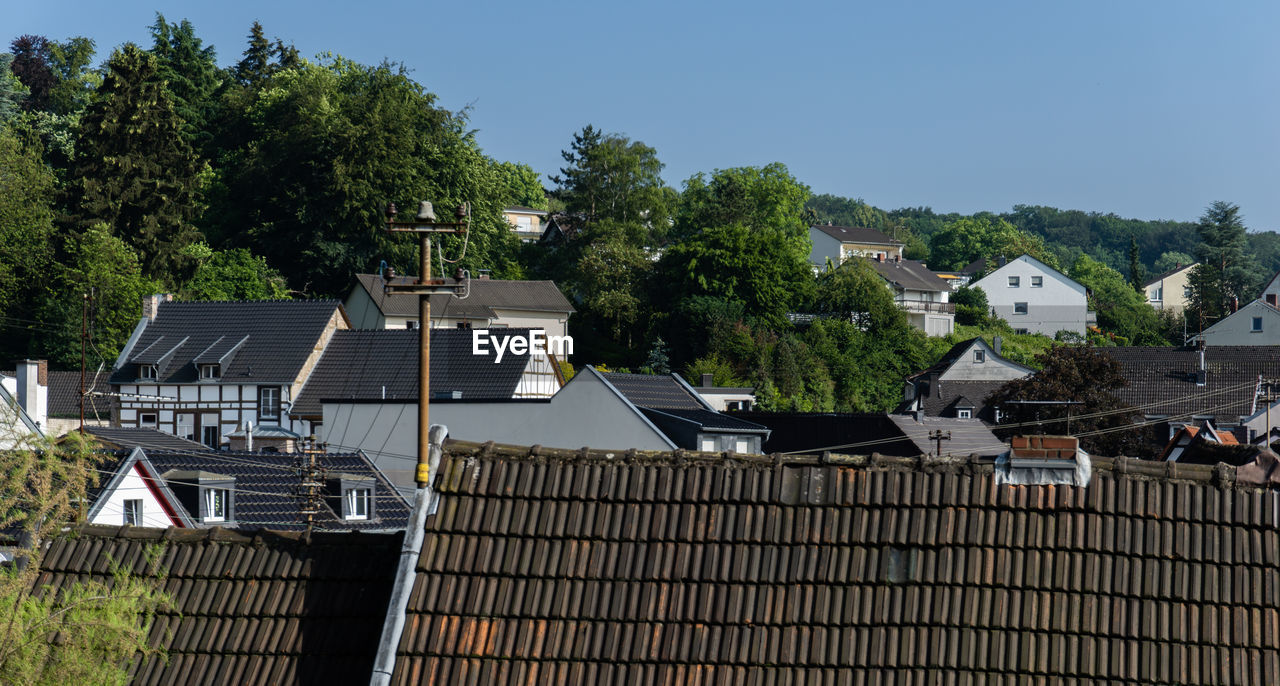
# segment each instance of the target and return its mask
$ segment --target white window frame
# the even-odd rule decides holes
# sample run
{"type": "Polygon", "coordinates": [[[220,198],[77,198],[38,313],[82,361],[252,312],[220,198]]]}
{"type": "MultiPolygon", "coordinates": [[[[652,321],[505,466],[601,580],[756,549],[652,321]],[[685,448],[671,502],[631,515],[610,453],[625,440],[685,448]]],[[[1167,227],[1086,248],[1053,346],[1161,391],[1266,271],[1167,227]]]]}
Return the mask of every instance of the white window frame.
{"type": "Polygon", "coordinates": [[[1015,302],[1013,308],[1013,315],[1027,315],[1029,312],[1029,307],[1027,302],[1015,302]],[[1021,308],[1021,311],[1018,309],[1021,308]]]}
{"type": "Polygon", "coordinates": [[[1011,288],[1020,288],[1020,276],[1008,276],[1008,286],[1011,288]]]}
{"type": "Polygon", "coordinates": [[[985,363],[985,351],[981,349],[976,349],[974,352],[974,364],[980,364],[985,363]]]}
{"type": "Polygon", "coordinates": [[[1034,275],[1029,278],[1031,278],[1030,286],[1033,288],[1039,288],[1043,287],[1043,276],[1034,275]]]}
{"type": "Polygon", "coordinates": [[[157,380],[158,376],[158,369],[157,365],[151,364],[141,364],[139,367],[139,379],[157,380]]]}
{"type": "Polygon", "coordinates": [[[220,379],[220,365],[216,364],[202,364],[200,367],[200,372],[199,377],[203,380],[216,380],[220,379]]]}
{"type": "Polygon", "coordinates": [[[372,489],[366,488],[351,488],[346,492],[345,497],[346,514],[345,519],[350,520],[367,520],[369,517],[370,506],[372,501],[372,489]]]}
{"type": "Polygon", "coordinates": [[[281,387],[277,386],[260,386],[258,389],[258,417],[260,420],[267,419],[272,419],[279,422],[281,418],[281,387]],[[269,407],[274,409],[274,413],[265,412],[269,407]],[[270,403],[265,399],[268,395],[272,396],[270,403]]]}
{"type": "Polygon", "coordinates": [[[972,409],[957,409],[957,418],[962,419],[972,419],[972,409]]]}
{"type": "Polygon", "coordinates": [[[138,426],[142,428],[158,428],[158,413],[154,412],[139,413],[138,426]],[[150,416],[150,420],[146,419],[150,416]]]}
{"type": "Polygon", "coordinates": [[[202,521],[207,522],[222,522],[227,520],[227,512],[229,501],[229,494],[227,489],[223,488],[204,488],[203,494],[205,509],[205,515],[202,521]]]}
{"type": "Polygon", "coordinates": [[[125,525],[138,526],[143,526],[143,499],[127,499],[123,501],[123,522],[125,525]]]}

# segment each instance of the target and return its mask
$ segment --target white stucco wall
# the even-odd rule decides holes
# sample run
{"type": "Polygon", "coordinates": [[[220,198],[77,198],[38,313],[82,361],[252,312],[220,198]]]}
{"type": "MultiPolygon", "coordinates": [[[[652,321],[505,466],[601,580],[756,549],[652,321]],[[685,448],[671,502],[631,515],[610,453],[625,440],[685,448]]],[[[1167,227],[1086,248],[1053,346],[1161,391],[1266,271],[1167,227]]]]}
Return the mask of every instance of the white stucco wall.
{"type": "Polygon", "coordinates": [[[1254,301],[1205,330],[1201,336],[1206,344],[1212,346],[1221,346],[1232,345],[1236,346],[1275,345],[1280,344],[1280,312],[1260,301],[1254,301]],[[1253,331],[1253,318],[1261,318],[1262,322],[1261,331],[1253,331]]]}
{"type": "Polygon", "coordinates": [[[159,501],[147,486],[135,464],[123,478],[117,488],[101,495],[104,500],[100,509],[89,522],[93,524],[116,525],[124,524],[124,501],[138,499],[142,500],[143,519],[140,526],[164,528],[175,524],[165,514],[159,501]]]}
{"type": "Polygon", "coordinates": [[[942,381],[1004,381],[1020,379],[1030,374],[1031,370],[1006,360],[995,358],[993,350],[980,339],[955,360],[949,368],[938,377],[942,381]],[[975,350],[983,350],[984,362],[976,362],[975,350]]]}
{"type": "Polygon", "coordinates": [[[995,314],[1008,322],[1011,327],[1052,336],[1062,329],[1082,334],[1086,332],[1088,307],[1086,289],[1079,283],[1025,255],[1011,261],[974,284],[983,289],[995,314]],[[1015,314],[1015,303],[1027,303],[1027,314],[1015,314]],[[1009,277],[1019,277],[1019,286],[1009,286],[1009,277]],[[1032,286],[1032,278],[1042,277],[1042,286],[1032,286]]]}
{"type": "MultiPolygon", "coordinates": [[[[450,437],[462,440],[575,449],[585,446],[602,449],[670,450],[674,447],[598,378],[584,372],[575,377],[551,400],[484,403],[460,402],[434,402],[430,407],[430,423],[447,425],[450,437]]],[[[326,403],[323,408],[324,420],[317,438],[336,450],[362,450],[401,489],[412,489],[417,449],[417,405],[413,403],[326,403]]]]}

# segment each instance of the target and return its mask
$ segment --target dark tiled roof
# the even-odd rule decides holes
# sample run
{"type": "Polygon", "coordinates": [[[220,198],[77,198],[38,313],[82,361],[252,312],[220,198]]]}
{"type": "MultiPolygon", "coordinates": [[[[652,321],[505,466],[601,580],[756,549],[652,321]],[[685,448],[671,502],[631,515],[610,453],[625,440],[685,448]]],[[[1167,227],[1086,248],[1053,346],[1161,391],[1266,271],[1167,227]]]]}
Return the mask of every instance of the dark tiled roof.
{"type": "Polygon", "coordinates": [[[85,431],[106,447],[114,449],[129,449],[140,447],[147,451],[156,450],[174,450],[181,451],[188,450],[207,451],[208,447],[203,444],[185,439],[159,430],[147,428],[86,426],[85,431]]]}
{"type": "Polygon", "coordinates": [[[651,375],[609,372],[604,372],[600,374],[634,405],[638,407],[660,409],[704,410],[708,407],[694,397],[673,375],[651,375]]]}
{"type": "Polygon", "coordinates": [[[1144,284],[1144,288],[1155,284],[1172,275],[1189,268],[1194,267],[1196,263],[1178,266],[1150,279],[1144,284]]]}
{"type": "Polygon", "coordinates": [[[942,455],[996,455],[1003,452],[1007,449],[1003,441],[995,436],[989,428],[976,419],[959,419],[954,417],[925,417],[921,422],[908,415],[892,415],[891,420],[912,442],[917,448],[920,454],[936,454],[939,449],[937,442],[929,437],[935,432],[942,432],[947,438],[941,442],[942,455]]]}
{"type": "Polygon", "coordinates": [[[939,292],[950,292],[952,288],[949,284],[927,268],[923,262],[912,260],[885,260],[867,259],[868,263],[878,274],[892,285],[907,290],[939,292]]]}
{"type": "Polygon", "coordinates": [[[504,207],[504,212],[517,213],[525,213],[543,215],[547,215],[548,211],[525,206],[515,205],[511,206],[504,207]]]}
{"type": "Polygon", "coordinates": [[[148,644],[163,647],[168,656],[135,661],[130,667],[131,684],[225,684],[272,686],[290,684],[367,684],[390,596],[402,535],[356,533],[303,535],[283,532],[258,532],[250,535],[222,529],[148,529],[129,527],[86,526],[48,542],[36,584],[36,595],[52,593],[90,579],[110,584],[112,560],[136,577],[156,579],[173,604],[159,610],[149,633],[148,644]],[[155,547],[161,550],[152,565],[147,553],[155,547]]]}
{"type": "Polygon", "coordinates": [[[1129,385],[1114,392],[1117,397],[1138,409],[1139,413],[1190,419],[1194,415],[1212,416],[1215,426],[1231,426],[1252,412],[1256,381],[1260,375],[1265,379],[1280,378],[1280,346],[1209,346],[1205,350],[1206,386],[1197,386],[1195,376],[1200,367],[1198,350],[1190,348],[1146,347],[1116,347],[1098,349],[1118,360],[1129,385]]]}
{"type": "Polygon", "coordinates": [[[293,383],[341,303],[330,300],[280,300],[275,301],[163,302],[159,304],[156,319],[148,324],[129,354],[125,366],[112,372],[110,384],[133,383],[137,380],[134,362],[151,363],[163,361],[159,369],[159,380],[169,383],[191,383],[199,380],[194,360],[220,341],[246,339],[221,371],[223,383],[293,383]]]}
{"type": "Polygon", "coordinates": [[[938,381],[936,395],[927,395],[927,384],[918,381],[917,386],[926,392],[921,398],[921,404],[926,416],[936,417],[955,416],[949,412],[959,398],[963,397],[974,403],[976,411],[974,416],[987,421],[994,421],[993,408],[985,404],[985,399],[992,393],[1008,382],[1004,381],[938,381]]]}
{"type": "MultiPolygon", "coordinates": [[[[299,514],[299,501],[295,495],[300,479],[296,467],[300,455],[253,452],[201,451],[170,452],[144,449],[146,455],[161,476],[170,471],[202,471],[235,478],[233,514],[236,526],[242,529],[268,528],[282,530],[305,529],[305,518],[299,514]]],[[[409,507],[388,480],[360,453],[327,453],[318,457],[317,462],[329,475],[344,474],[375,479],[374,511],[368,520],[344,520],[335,509],[342,507],[328,500],[314,519],[317,530],[385,530],[405,527],[408,520],[409,507]]]]}
{"type": "MultiPolygon", "coordinates": [[[[576,311],[552,281],[512,281],[473,278],[470,282],[470,293],[465,299],[446,294],[430,296],[432,318],[487,318],[495,316],[494,310],[513,310],[570,314],[576,311]]],[[[358,283],[370,296],[384,316],[419,317],[418,297],[414,295],[388,295],[383,292],[383,280],[379,275],[357,274],[358,283]]],[[[416,276],[396,277],[396,283],[414,283],[416,276]]]]}
{"type": "Polygon", "coordinates": [[[842,242],[895,245],[903,245],[902,241],[897,241],[878,230],[866,227],[849,227],[822,225],[817,225],[812,227],[842,242]]]}
{"type": "Polygon", "coordinates": [[[767,427],[722,413],[703,409],[664,409],[640,408],[642,413],[661,428],[666,418],[673,418],[698,425],[701,430],[710,431],[764,433],[768,431],[767,427]]]}
{"type": "Polygon", "coordinates": [[[990,464],[981,461],[817,456],[722,459],[719,454],[569,452],[452,443],[438,469],[439,508],[428,522],[392,683],[710,684],[1105,683],[1264,684],[1280,681],[1280,553],[1275,491],[1233,486],[1235,469],[1095,458],[1088,487],[996,485],[990,464]]]}
{"type": "MultiPolygon", "coordinates": [[[[393,330],[344,330],[336,332],[291,409],[293,416],[317,416],[322,413],[322,400],[418,400],[418,330],[393,330]]],[[[488,347],[489,355],[477,356],[472,353],[472,331],[456,329],[432,329],[430,347],[430,385],[432,393],[460,391],[464,400],[507,400],[512,398],[529,360],[527,355],[516,356],[508,352],[498,363],[492,346],[488,347]]],[[[494,329],[492,335],[528,335],[531,329],[494,329]]]]}
{"type": "MultiPolygon", "coordinates": [[[[81,376],[79,371],[55,371],[51,370],[47,372],[48,390],[48,416],[62,418],[79,417],[79,409],[81,376]]],[[[111,420],[113,407],[119,402],[115,397],[91,395],[86,398],[85,412],[86,420],[100,419],[111,420]]],[[[96,370],[88,370],[85,376],[85,387],[90,390],[105,391],[109,372],[104,372],[98,380],[98,388],[94,388],[96,370]]],[[[0,371],[0,376],[16,377],[16,371],[0,371]]]]}

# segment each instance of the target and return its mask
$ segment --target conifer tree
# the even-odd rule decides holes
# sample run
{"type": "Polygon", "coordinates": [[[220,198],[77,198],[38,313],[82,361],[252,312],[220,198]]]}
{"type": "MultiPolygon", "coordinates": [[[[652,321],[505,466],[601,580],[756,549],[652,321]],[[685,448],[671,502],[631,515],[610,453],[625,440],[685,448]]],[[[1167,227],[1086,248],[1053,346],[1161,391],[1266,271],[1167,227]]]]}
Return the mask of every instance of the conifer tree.
{"type": "Polygon", "coordinates": [[[1202,240],[1196,251],[1197,265],[1192,271],[1190,280],[1192,305],[1191,310],[1201,316],[1206,326],[1214,320],[1230,313],[1235,303],[1243,304],[1254,296],[1258,271],[1256,261],[1244,252],[1247,245],[1245,227],[1237,205],[1223,201],[1214,201],[1201,217],[1197,229],[1202,240]]]}
{"type": "Polygon", "coordinates": [[[271,43],[266,39],[262,25],[258,21],[254,21],[249,36],[249,45],[243,54],[243,58],[238,62],[234,69],[237,80],[244,85],[257,85],[268,77],[272,47],[271,43]]]}
{"type": "Polygon", "coordinates": [[[199,210],[198,175],[200,168],[193,150],[182,136],[183,120],[175,112],[171,98],[158,76],[157,59],[131,43],[112,54],[102,86],[85,114],[76,147],[76,158],[66,204],[73,208],[72,223],[81,230],[100,222],[138,251],[145,276],[159,279],[171,286],[181,282],[188,258],[182,254],[183,248],[202,236],[192,223],[199,210]]]}
{"type": "Polygon", "coordinates": [[[216,102],[214,97],[220,83],[213,46],[205,47],[195,33],[192,24],[186,19],[176,24],[167,22],[162,14],[157,13],[157,18],[151,29],[153,45],[150,51],[158,60],[157,76],[163,82],[172,98],[176,112],[185,122],[183,134],[190,145],[198,146],[209,137],[207,125],[216,102]]]}

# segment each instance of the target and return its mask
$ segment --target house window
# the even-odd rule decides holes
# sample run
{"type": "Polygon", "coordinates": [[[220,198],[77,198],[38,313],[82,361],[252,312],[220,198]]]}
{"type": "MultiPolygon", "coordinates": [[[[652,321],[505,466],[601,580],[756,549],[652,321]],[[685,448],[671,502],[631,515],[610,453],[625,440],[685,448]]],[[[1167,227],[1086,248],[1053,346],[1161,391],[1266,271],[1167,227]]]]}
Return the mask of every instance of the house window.
{"type": "Polygon", "coordinates": [[[1043,276],[1031,276],[1031,287],[1038,288],[1043,286],[1043,276]]]}
{"type": "Polygon", "coordinates": [[[972,419],[972,409],[957,409],[957,418],[964,419],[972,419]]]}
{"type": "Polygon", "coordinates": [[[202,427],[201,443],[215,450],[220,449],[221,443],[221,436],[218,425],[206,425],[202,427]]]}
{"type": "Polygon", "coordinates": [[[345,510],[346,509],[345,519],[352,520],[366,520],[369,516],[369,507],[371,500],[371,489],[363,488],[353,488],[346,492],[345,510]]]}
{"type": "Polygon", "coordinates": [[[745,454],[750,452],[749,440],[744,438],[739,438],[735,440],[735,447],[734,449],[736,453],[745,454]]]}
{"type": "Polygon", "coordinates": [[[1008,285],[1012,288],[1016,288],[1020,286],[1020,276],[1008,276],[1008,285]]]}
{"type": "Polygon", "coordinates": [[[227,520],[228,500],[228,494],[227,489],[219,488],[208,488],[204,490],[204,514],[203,521],[208,522],[220,522],[227,520]]]}
{"type": "Polygon", "coordinates": [[[258,413],[260,419],[266,419],[279,420],[280,410],[280,387],[260,387],[258,400],[259,404],[258,413]]]}
{"type": "Polygon", "coordinates": [[[138,526],[142,524],[143,502],[141,499],[130,499],[124,501],[124,524],[134,526],[138,526]]]}
{"type": "Polygon", "coordinates": [[[139,379],[148,379],[153,380],[157,378],[158,374],[157,365],[148,364],[139,365],[139,379]]]}
{"type": "Polygon", "coordinates": [[[985,363],[985,351],[981,349],[974,350],[974,363],[985,363]]]}
{"type": "Polygon", "coordinates": [[[1029,334],[1029,329],[1025,328],[1015,328],[1013,332],[1017,335],[1025,335],[1029,334]]]}
{"type": "Polygon", "coordinates": [[[464,329],[464,330],[472,328],[471,322],[467,321],[457,322],[456,327],[458,329],[464,329]]]}
{"type": "Polygon", "coordinates": [[[1015,302],[1014,307],[1013,314],[1020,314],[1024,315],[1028,313],[1028,304],[1025,302],[1015,302]]]}
{"type": "Polygon", "coordinates": [[[139,426],[146,428],[157,428],[158,424],[157,419],[157,414],[153,413],[144,413],[139,415],[139,426]]]}
{"type": "Polygon", "coordinates": [[[405,328],[409,330],[415,330],[418,328],[418,324],[417,320],[406,320],[405,328]]]}
{"type": "Polygon", "coordinates": [[[743,411],[750,410],[750,401],[746,400],[730,400],[725,402],[726,411],[743,411]]]}
{"type": "Polygon", "coordinates": [[[1252,317],[1252,332],[1263,332],[1263,326],[1262,317],[1252,317]]]}
{"type": "Polygon", "coordinates": [[[220,365],[212,364],[204,364],[200,366],[200,378],[204,380],[216,380],[220,378],[220,365]]]}
{"type": "Polygon", "coordinates": [[[700,450],[703,452],[716,452],[716,442],[714,438],[702,438],[700,441],[700,450]]]}
{"type": "Polygon", "coordinates": [[[1265,295],[1265,303],[1273,307],[1277,307],[1277,294],[1273,293],[1269,293],[1265,295]]]}
{"type": "Polygon", "coordinates": [[[997,408],[994,412],[994,419],[997,424],[1001,422],[1004,416],[1002,411],[997,408]]]}

